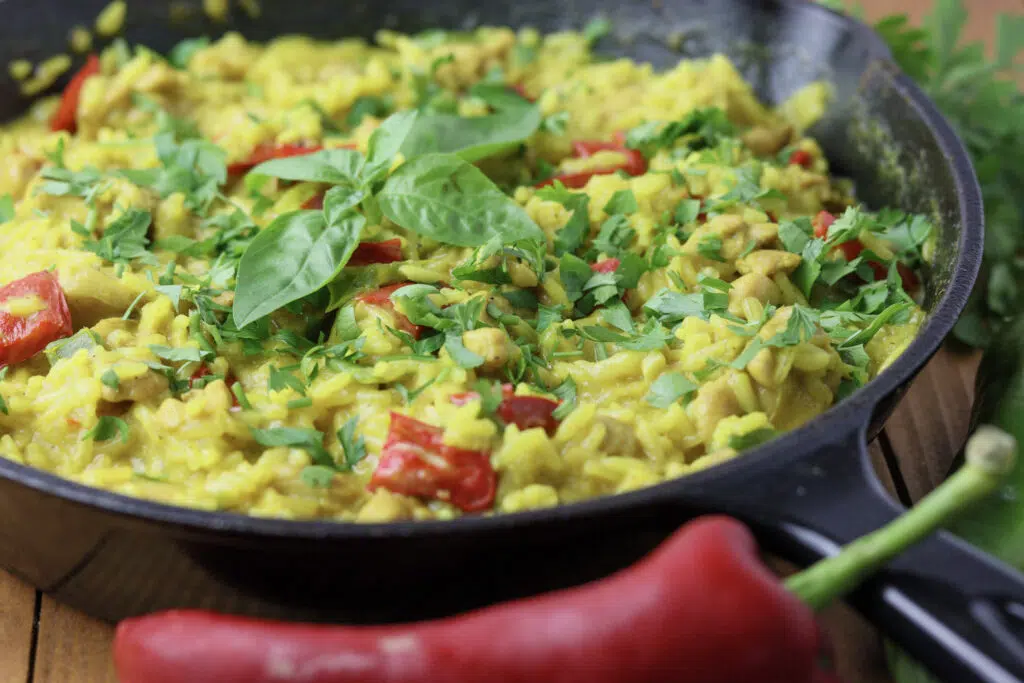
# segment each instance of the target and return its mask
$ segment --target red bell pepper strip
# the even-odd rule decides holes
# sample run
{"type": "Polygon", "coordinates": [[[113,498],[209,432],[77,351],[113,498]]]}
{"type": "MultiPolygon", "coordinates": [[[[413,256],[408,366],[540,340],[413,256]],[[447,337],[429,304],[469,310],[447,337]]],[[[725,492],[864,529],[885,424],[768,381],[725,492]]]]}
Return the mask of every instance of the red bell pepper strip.
{"type": "Polygon", "coordinates": [[[789,157],[789,164],[794,165],[798,165],[806,169],[810,169],[813,164],[813,158],[806,150],[794,150],[789,157]]]}
{"type": "Polygon", "coordinates": [[[97,55],[91,54],[84,65],[69,81],[62,94],[60,102],[50,121],[51,132],[65,131],[73,134],[77,129],[76,116],[82,88],[87,80],[100,72],[100,61],[97,55]]]}
{"type": "Polygon", "coordinates": [[[401,261],[403,257],[400,239],[396,238],[379,242],[362,242],[357,246],[349,260],[347,265],[354,266],[362,266],[376,264],[386,264],[401,261]]]}
{"type": "Polygon", "coordinates": [[[465,512],[480,512],[491,508],[496,493],[497,477],[490,463],[489,453],[447,446],[443,442],[443,429],[417,420],[399,413],[392,412],[389,431],[382,449],[380,460],[368,486],[371,491],[382,488],[404,495],[448,501],[465,512]]]}
{"type": "Polygon", "coordinates": [[[716,515],[687,523],[648,557],[622,571],[592,583],[434,621],[367,627],[293,624],[221,615],[200,611],[173,611],[126,620],[118,626],[112,649],[120,683],[432,683],[443,680],[464,683],[519,683],[526,680],[556,683],[650,683],[672,681],[691,683],[830,683],[826,673],[816,667],[819,639],[813,611],[851,590],[902,551],[945,524],[956,513],[999,490],[1014,466],[1016,444],[1011,436],[986,426],[969,440],[965,466],[899,519],[782,583],[760,562],[752,534],[737,521],[716,515]]]}
{"type": "Polygon", "coordinates": [[[422,335],[424,328],[411,322],[407,317],[396,310],[390,296],[397,290],[414,283],[407,281],[389,285],[367,292],[356,297],[357,300],[365,304],[390,310],[394,315],[396,327],[400,330],[410,334],[413,338],[418,340],[422,335]]]}
{"type": "MultiPolygon", "coordinates": [[[[837,218],[828,211],[820,211],[813,221],[815,236],[822,239],[826,238],[829,229],[837,218]]],[[[904,290],[909,293],[916,291],[920,284],[919,280],[913,270],[903,263],[897,263],[897,269],[901,277],[904,290]]],[[[855,239],[837,245],[842,252],[847,261],[851,261],[859,256],[863,250],[863,245],[859,240],[855,239]]],[[[887,268],[882,264],[875,261],[868,262],[874,273],[876,280],[886,279],[888,272],[887,268]]]]}
{"type": "Polygon", "coordinates": [[[619,132],[613,142],[597,141],[573,141],[574,157],[579,158],[588,158],[600,151],[613,151],[622,154],[626,157],[626,161],[615,166],[582,172],[557,175],[534,185],[538,188],[553,184],[556,179],[568,188],[577,189],[584,187],[594,175],[606,175],[622,170],[632,176],[644,175],[647,169],[647,162],[641,152],[626,147],[624,135],[619,132]]]}
{"type": "Polygon", "coordinates": [[[21,363],[43,350],[49,343],[71,335],[73,330],[71,317],[64,292],[55,276],[47,271],[40,271],[0,287],[0,367],[21,363]],[[7,301],[34,296],[40,300],[40,310],[25,316],[13,314],[6,309],[7,301]]]}
{"type": "Polygon", "coordinates": [[[227,175],[240,175],[265,162],[274,159],[302,156],[321,151],[323,147],[316,145],[310,146],[289,144],[285,145],[262,144],[255,148],[250,155],[244,160],[227,165],[227,175]]]}
{"type": "MultiPolygon", "coordinates": [[[[559,406],[559,402],[547,398],[534,396],[516,396],[512,384],[503,384],[502,389],[503,398],[496,411],[497,416],[506,424],[514,424],[521,430],[538,427],[542,428],[551,436],[557,429],[560,421],[552,415],[559,406]]],[[[453,404],[461,406],[469,402],[481,398],[477,392],[463,392],[450,395],[450,400],[453,404]]]]}

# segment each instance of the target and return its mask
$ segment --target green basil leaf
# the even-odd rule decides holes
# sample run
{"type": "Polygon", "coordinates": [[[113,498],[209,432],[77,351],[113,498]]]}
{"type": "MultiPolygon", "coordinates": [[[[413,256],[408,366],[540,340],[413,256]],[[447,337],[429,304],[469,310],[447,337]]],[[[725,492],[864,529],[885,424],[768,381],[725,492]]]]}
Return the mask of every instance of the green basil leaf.
{"type": "Polygon", "coordinates": [[[360,174],[365,182],[373,182],[388,172],[404,144],[414,129],[419,114],[415,111],[404,111],[392,115],[385,120],[370,137],[368,144],[368,155],[360,174]]]}
{"type": "Polygon", "coordinates": [[[509,150],[525,141],[539,128],[542,118],[539,109],[532,103],[500,85],[477,84],[470,91],[471,95],[486,102],[497,113],[480,117],[464,117],[447,114],[421,114],[402,147],[402,151],[408,159],[433,153],[447,153],[456,154],[464,160],[472,162],[509,150]]]}
{"type": "Polygon", "coordinates": [[[697,390],[699,386],[681,373],[669,372],[661,375],[653,382],[645,398],[648,403],[657,408],[667,408],[680,399],[697,390]]]}
{"type": "Polygon", "coordinates": [[[347,149],[327,149],[304,155],[268,160],[250,170],[249,175],[267,176],[292,181],[317,182],[335,184],[354,184],[364,161],[363,156],[358,151],[347,149]]]}
{"type": "Polygon", "coordinates": [[[334,222],[326,223],[323,211],[297,211],[280,216],[258,234],[249,245],[239,262],[235,297],[232,313],[236,327],[241,328],[292,302],[319,290],[338,275],[358,245],[366,220],[362,215],[352,212],[341,215],[334,222]]]}
{"type": "Polygon", "coordinates": [[[497,236],[506,244],[528,239],[545,240],[544,234],[526,213],[477,168],[454,155],[430,154],[406,162],[390,176],[377,198],[380,210],[393,222],[413,232],[446,244],[469,247],[480,246],[497,236]]]}

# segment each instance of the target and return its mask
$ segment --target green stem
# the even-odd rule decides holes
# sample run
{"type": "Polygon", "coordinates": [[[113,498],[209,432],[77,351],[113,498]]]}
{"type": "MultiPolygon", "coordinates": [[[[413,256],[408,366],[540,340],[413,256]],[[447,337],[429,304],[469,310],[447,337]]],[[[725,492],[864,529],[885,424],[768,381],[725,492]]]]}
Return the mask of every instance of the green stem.
{"type": "Polygon", "coordinates": [[[881,529],[861,537],[843,548],[837,555],[824,559],[786,580],[785,585],[814,610],[821,609],[834,599],[843,596],[891,559],[945,524],[956,514],[995,491],[1012,469],[1016,456],[1016,443],[1012,436],[993,426],[981,426],[967,443],[965,465],[912,508],[881,529]]]}

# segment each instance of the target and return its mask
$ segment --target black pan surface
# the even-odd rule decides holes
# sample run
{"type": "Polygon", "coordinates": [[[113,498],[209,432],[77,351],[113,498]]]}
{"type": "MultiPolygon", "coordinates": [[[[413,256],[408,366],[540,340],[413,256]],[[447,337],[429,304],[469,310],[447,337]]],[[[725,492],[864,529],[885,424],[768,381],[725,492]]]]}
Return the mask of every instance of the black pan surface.
{"type": "MultiPolygon", "coordinates": [[[[72,606],[109,621],[160,609],[189,606],[274,617],[355,622],[383,622],[436,616],[596,578],[635,560],[688,518],[710,511],[734,514],[752,525],[767,549],[806,564],[893,518],[900,510],[879,485],[868,462],[867,445],[911,380],[941,344],[963,307],[979,268],[984,227],[980,194],[965,148],[929,100],[891,63],[885,44],[864,25],[798,0],[581,0],[478,3],[473,0],[354,2],[264,0],[262,18],[254,21],[238,11],[231,27],[256,40],[296,32],[327,38],[371,34],[383,27],[413,32],[431,27],[462,28],[483,24],[537,27],[545,31],[579,27],[598,14],[611,18],[615,34],[599,46],[602,51],[665,65],[722,51],[731,57],[764,100],[776,103],[814,79],[832,82],[837,97],[827,117],[812,131],[840,173],[852,177],[863,202],[932,214],[940,230],[936,260],[926,276],[928,321],[906,353],[867,387],[807,425],[730,462],[702,473],[636,492],[542,511],[456,521],[365,525],[260,519],[172,507],[94,490],[0,458],[0,565],[72,606]]],[[[1012,570],[946,534],[937,534],[898,560],[851,598],[860,610],[936,673],[958,683],[1024,680],[1024,650],[1015,636],[1015,606],[1024,600],[1024,585],[1012,570]]],[[[0,60],[44,58],[64,49],[69,26],[89,23],[107,0],[7,0],[0,7],[0,60]]],[[[184,37],[220,34],[229,27],[210,23],[198,9],[199,1],[130,3],[126,38],[164,51],[184,37]],[[171,5],[194,9],[185,22],[169,22],[171,5]]],[[[11,118],[27,106],[11,80],[0,80],[0,117],[11,118]]]]}

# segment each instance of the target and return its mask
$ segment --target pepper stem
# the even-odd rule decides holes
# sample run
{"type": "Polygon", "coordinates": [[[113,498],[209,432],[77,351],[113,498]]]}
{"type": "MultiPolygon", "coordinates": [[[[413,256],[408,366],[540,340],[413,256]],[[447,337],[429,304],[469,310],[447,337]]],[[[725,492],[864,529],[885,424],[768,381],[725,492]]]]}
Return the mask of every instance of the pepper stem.
{"type": "Polygon", "coordinates": [[[822,560],[786,580],[785,586],[816,611],[852,590],[868,576],[903,551],[945,524],[954,516],[995,491],[1012,469],[1015,461],[1017,444],[1012,436],[994,426],[984,425],[976,430],[966,445],[964,466],[914,506],[884,527],[850,543],[836,555],[822,560]]]}

